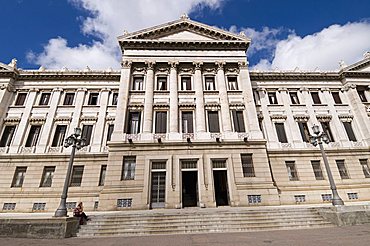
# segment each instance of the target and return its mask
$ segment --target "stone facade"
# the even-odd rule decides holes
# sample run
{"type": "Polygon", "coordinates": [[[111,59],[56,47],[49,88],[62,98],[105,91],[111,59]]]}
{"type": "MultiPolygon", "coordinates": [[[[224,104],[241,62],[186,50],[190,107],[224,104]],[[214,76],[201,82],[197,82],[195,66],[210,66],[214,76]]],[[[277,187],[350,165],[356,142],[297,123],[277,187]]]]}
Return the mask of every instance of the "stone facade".
{"type": "Polygon", "coordinates": [[[74,132],[74,128],[81,127],[89,145],[77,152],[68,197],[68,206],[73,207],[76,202],[83,201],[87,210],[105,210],[231,206],[243,206],[324,203],[330,201],[330,189],[319,149],[308,142],[312,126],[318,124],[328,135],[332,142],[325,146],[339,193],[345,203],[370,200],[369,148],[370,144],[370,59],[368,55],[356,64],[343,67],[337,72],[268,71],[249,71],[245,53],[250,43],[248,38],[193,21],[184,16],[179,20],[133,33],[128,33],[118,38],[122,53],[122,70],[93,71],[88,68],[82,71],[63,70],[18,70],[15,60],[10,65],[0,64],[0,127],[1,131],[0,154],[0,203],[5,211],[54,211],[58,206],[71,150],[63,147],[63,140],[74,132]]]}

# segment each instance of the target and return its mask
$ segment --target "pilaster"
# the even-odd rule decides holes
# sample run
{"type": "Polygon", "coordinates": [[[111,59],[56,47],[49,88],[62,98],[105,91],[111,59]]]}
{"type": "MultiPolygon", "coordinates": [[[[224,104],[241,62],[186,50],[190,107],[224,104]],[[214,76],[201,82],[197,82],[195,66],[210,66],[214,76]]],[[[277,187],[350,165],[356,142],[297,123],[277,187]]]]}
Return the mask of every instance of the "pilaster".
{"type": "Polygon", "coordinates": [[[100,93],[100,104],[98,117],[95,128],[95,133],[93,139],[92,138],[91,152],[101,152],[101,148],[103,141],[105,138],[104,131],[106,127],[105,126],[105,121],[108,103],[109,97],[110,89],[106,88],[103,88],[100,93]]]}
{"type": "Polygon", "coordinates": [[[194,79],[195,96],[196,104],[195,112],[196,118],[196,132],[199,133],[205,133],[206,131],[205,111],[204,104],[203,86],[201,69],[202,63],[200,62],[193,62],[194,66],[195,66],[194,79]]]}
{"type": "Polygon", "coordinates": [[[153,119],[153,106],[154,76],[154,68],[155,62],[151,61],[146,61],[147,67],[145,94],[144,112],[144,116],[143,133],[151,133],[152,131],[153,119]]]}
{"type": "Polygon", "coordinates": [[[87,89],[85,88],[78,88],[76,94],[75,106],[74,111],[72,116],[72,120],[68,130],[66,136],[69,136],[74,133],[74,129],[79,126],[80,119],[83,105],[84,105],[85,96],[87,89]]]}
{"type": "Polygon", "coordinates": [[[170,123],[170,133],[178,133],[179,131],[178,127],[179,125],[178,121],[179,117],[178,112],[178,91],[177,70],[177,65],[180,64],[176,61],[172,61],[174,62],[169,62],[170,66],[170,79],[169,83],[170,91],[170,111],[169,115],[170,123]]]}
{"type": "Polygon", "coordinates": [[[226,83],[225,79],[224,66],[226,63],[223,61],[218,61],[220,62],[216,62],[217,70],[217,83],[219,91],[220,100],[221,108],[221,119],[223,130],[225,133],[232,132],[231,122],[230,113],[226,83]]]}

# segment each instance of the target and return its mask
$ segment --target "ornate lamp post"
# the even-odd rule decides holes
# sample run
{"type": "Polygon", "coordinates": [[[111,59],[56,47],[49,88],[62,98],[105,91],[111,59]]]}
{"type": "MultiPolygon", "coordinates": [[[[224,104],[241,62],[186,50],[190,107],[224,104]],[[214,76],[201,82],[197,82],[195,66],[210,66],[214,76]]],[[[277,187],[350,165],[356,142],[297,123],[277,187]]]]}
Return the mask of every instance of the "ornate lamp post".
{"type": "Polygon", "coordinates": [[[344,205],[343,201],[340,197],[337,191],[337,190],[331,171],[326,154],[324,150],[322,142],[326,143],[330,142],[328,138],[324,132],[320,132],[319,125],[315,125],[312,127],[314,135],[312,136],[311,137],[311,143],[315,146],[319,145],[324,162],[329,181],[331,190],[332,190],[332,204],[335,206],[340,205],[344,205]]]}
{"type": "Polygon", "coordinates": [[[60,205],[59,206],[55,212],[55,217],[67,217],[66,198],[67,200],[68,189],[71,177],[72,168],[76,149],[78,150],[82,148],[86,145],[85,140],[86,139],[81,138],[81,128],[75,128],[75,132],[66,139],[65,140],[64,147],[67,148],[72,145],[72,149],[68,165],[67,172],[61,197],[60,205]]]}

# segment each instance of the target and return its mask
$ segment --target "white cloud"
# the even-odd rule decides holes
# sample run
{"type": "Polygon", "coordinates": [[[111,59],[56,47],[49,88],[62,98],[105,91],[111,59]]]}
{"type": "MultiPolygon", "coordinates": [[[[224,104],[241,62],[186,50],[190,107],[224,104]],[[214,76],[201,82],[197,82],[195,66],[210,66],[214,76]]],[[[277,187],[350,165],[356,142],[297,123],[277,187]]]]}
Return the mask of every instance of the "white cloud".
{"type": "Polygon", "coordinates": [[[90,45],[79,44],[77,47],[69,47],[66,39],[60,37],[52,39],[44,46],[44,52],[37,54],[30,52],[27,56],[29,61],[47,68],[57,69],[65,66],[69,68],[77,69],[81,69],[88,66],[94,69],[111,67],[118,68],[120,53],[116,37],[122,34],[124,30],[133,31],[159,24],[179,18],[182,13],[189,13],[197,11],[205,7],[213,9],[219,9],[224,0],[124,0],[70,0],[70,2],[88,11],[91,15],[82,21],[82,32],[87,35],[91,35],[95,37],[99,37],[102,41],[95,41],[90,45]]]}
{"type": "Polygon", "coordinates": [[[287,39],[277,42],[272,61],[262,60],[253,68],[266,70],[273,68],[278,68],[282,70],[291,70],[297,67],[303,70],[313,70],[316,68],[323,70],[335,70],[339,69],[338,62],[342,60],[349,65],[362,59],[362,54],[370,50],[370,23],[366,22],[358,22],[356,23],[350,23],[343,25],[333,25],[328,27],[317,33],[303,37],[303,38],[294,34],[289,35],[287,39]]]}

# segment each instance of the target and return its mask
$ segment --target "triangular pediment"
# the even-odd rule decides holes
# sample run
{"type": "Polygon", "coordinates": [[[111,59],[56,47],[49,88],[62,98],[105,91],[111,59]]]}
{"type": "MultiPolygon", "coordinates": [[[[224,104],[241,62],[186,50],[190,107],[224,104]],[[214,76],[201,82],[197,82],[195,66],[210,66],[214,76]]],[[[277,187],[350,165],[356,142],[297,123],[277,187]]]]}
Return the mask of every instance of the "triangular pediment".
{"type": "Polygon", "coordinates": [[[244,35],[240,35],[223,30],[216,27],[211,26],[198,22],[191,20],[187,17],[183,17],[178,20],[170,22],[164,24],[141,30],[136,32],[131,33],[127,33],[117,38],[121,41],[126,40],[126,41],[145,40],[168,41],[232,41],[249,43],[251,40],[244,35]]]}
{"type": "Polygon", "coordinates": [[[343,70],[345,71],[362,72],[370,72],[370,53],[368,52],[364,54],[364,59],[360,60],[360,61],[353,64],[344,68],[343,70]]]}
{"type": "Polygon", "coordinates": [[[14,68],[10,66],[0,62],[0,71],[14,71],[14,68]]]}

